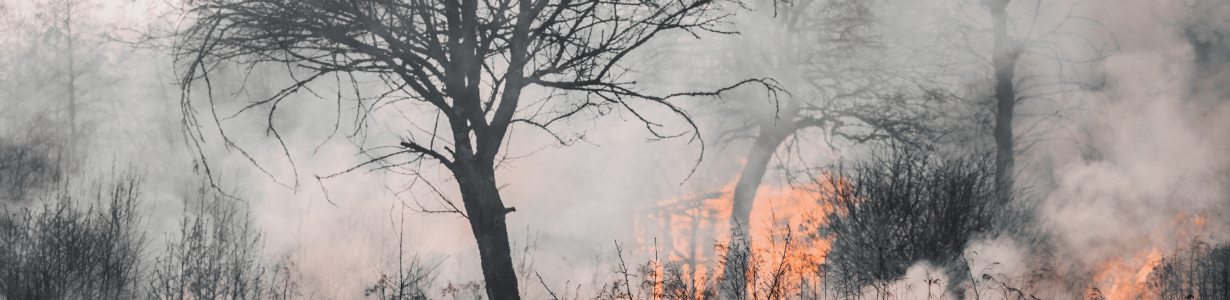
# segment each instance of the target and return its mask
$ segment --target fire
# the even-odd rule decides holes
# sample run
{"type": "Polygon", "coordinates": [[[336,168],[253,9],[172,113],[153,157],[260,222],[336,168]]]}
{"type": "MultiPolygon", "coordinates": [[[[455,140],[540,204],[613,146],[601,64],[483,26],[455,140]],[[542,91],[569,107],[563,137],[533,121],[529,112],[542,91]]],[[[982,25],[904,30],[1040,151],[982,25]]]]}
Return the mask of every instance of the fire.
{"type": "Polygon", "coordinates": [[[1129,258],[1118,256],[1110,258],[1098,265],[1093,278],[1094,286],[1090,287],[1089,294],[1107,299],[1150,299],[1157,298],[1156,292],[1149,289],[1148,282],[1152,273],[1165,257],[1162,248],[1166,245],[1158,245],[1170,241],[1185,241],[1196,237],[1206,229],[1206,219],[1198,215],[1189,215],[1182,213],[1178,213],[1170,225],[1155,232],[1151,238],[1142,239],[1142,243],[1147,245],[1151,244],[1156,245],[1134,254],[1129,258]]]}
{"type": "MultiPolygon", "coordinates": [[[[637,236],[641,243],[644,254],[661,254],[662,262],[654,261],[655,283],[652,288],[656,299],[666,289],[661,282],[665,262],[673,263],[682,271],[685,284],[696,288],[688,292],[692,299],[706,299],[706,285],[714,283],[714,277],[722,275],[724,248],[715,246],[729,243],[729,218],[732,211],[732,199],[736,183],[732,182],[715,191],[692,194],[660,202],[643,209],[636,222],[637,236]]],[[[812,234],[817,226],[822,226],[826,216],[837,211],[836,207],[824,200],[840,187],[841,179],[804,186],[781,186],[763,185],[759,187],[750,220],[751,257],[748,270],[761,270],[748,276],[774,276],[763,271],[789,270],[791,278],[784,278],[795,286],[816,286],[818,278],[802,278],[819,272],[831,248],[832,239],[812,234]]],[[[1088,277],[1080,276],[1088,282],[1085,294],[1095,299],[1152,299],[1160,297],[1155,282],[1161,269],[1180,243],[1200,236],[1207,231],[1208,221],[1202,214],[1178,213],[1173,220],[1139,241],[1141,247],[1124,254],[1097,261],[1088,277]]],[[[748,291],[764,288],[749,278],[748,291]]]]}
{"type": "MultiPolygon", "coordinates": [[[[831,193],[832,189],[816,184],[798,188],[761,186],[758,191],[756,200],[750,218],[750,231],[753,255],[769,259],[762,261],[762,269],[773,269],[773,266],[786,265],[796,272],[805,273],[814,273],[823,262],[830,248],[831,239],[808,239],[805,232],[799,232],[807,221],[822,221],[834,208],[831,204],[819,201],[823,197],[822,193],[831,193]]],[[[729,207],[729,196],[723,196],[723,202],[729,207]]]]}
{"type": "Polygon", "coordinates": [[[1103,296],[1107,299],[1147,299],[1151,298],[1146,284],[1149,276],[1153,269],[1163,257],[1157,247],[1154,247],[1146,253],[1144,252],[1138,253],[1128,260],[1121,257],[1114,257],[1103,263],[1096,268],[1099,272],[1092,279],[1105,289],[1099,290],[1095,287],[1091,288],[1090,294],[1103,296]]]}
{"type": "MultiPolygon", "coordinates": [[[[722,274],[721,258],[724,254],[718,245],[726,245],[729,241],[729,219],[732,212],[732,200],[736,181],[732,181],[716,191],[692,194],[664,201],[643,209],[636,223],[638,240],[647,252],[654,236],[661,237],[653,250],[665,254],[667,260],[680,264],[699,292],[708,277],[722,274]]],[[[832,205],[820,200],[825,193],[831,193],[835,189],[827,183],[814,183],[801,187],[761,185],[758,190],[750,218],[753,265],[748,267],[763,270],[789,268],[793,274],[814,274],[827,256],[832,240],[810,236],[806,229],[810,225],[812,229],[835,209],[832,205]]]]}
{"type": "Polygon", "coordinates": [[[1157,264],[1163,257],[1156,247],[1154,247],[1147,257],[1146,260],[1145,266],[1138,271],[1136,275],[1136,283],[1143,283],[1147,281],[1149,275],[1157,264]]]}

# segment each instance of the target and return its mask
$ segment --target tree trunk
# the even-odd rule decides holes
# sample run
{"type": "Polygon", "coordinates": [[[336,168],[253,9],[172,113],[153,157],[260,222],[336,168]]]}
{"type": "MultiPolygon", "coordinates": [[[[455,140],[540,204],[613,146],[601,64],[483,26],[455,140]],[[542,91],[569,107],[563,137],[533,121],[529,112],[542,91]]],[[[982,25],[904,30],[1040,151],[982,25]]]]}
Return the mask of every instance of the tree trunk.
{"type": "Polygon", "coordinates": [[[65,7],[66,9],[64,23],[66,33],[67,51],[67,77],[68,103],[69,118],[68,122],[69,130],[69,138],[68,143],[70,164],[68,168],[70,174],[74,171],[77,153],[77,148],[78,134],[76,124],[77,110],[75,80],[77,76],[75,68],[75,38],[73,34],[72,21],[73,8],[71,1],[65,1],[65,7]]]}
{"type": "Polygon", "coordinates": [[[509,210],[504,207],[496,183],[492,166],[482,166],[472,162],[465,164],[460,164],[453,169],[460,188],[470,224],[478,246],[482,270],[486,284],[486,290],[489,300],[519,300],[518,279],[513,266],[505,217],[509,210]]]}
{"type": "Polygon", "coordinates": [[[774,126],[770,124],[761,124],[759,133],[747,157],[746,162],[736,185],[732,199],[732,210],[730,220],[730,231],[731,237],[723,272],[722,299],[726,300],[741,299],[746,299],[746,291],[745,287],[751,241],[750,232],[750,214],[752,210],[756,194],[766,172],[768,164],[778,146],[794,131],[793,123],[779,123],[774,126]]]}
{"type": "Polygon", "coordinates": [[[1010,0],[996,0],[987,2],[994,21],[994,47],[992,57],[995,73],[995,90],[994,97],[997,107],[995,128],[993,133],[996,145],[996,171],[995,175],[997,199],[1002,205],[1010,201],[1014,183],[1014,141],[1012,123],[1016,98],[1013,83],[1015,65],[1019,57],[1019,51],[1011,37],[1007,33],[1007,16],[1005,9],[1010,0]]]}

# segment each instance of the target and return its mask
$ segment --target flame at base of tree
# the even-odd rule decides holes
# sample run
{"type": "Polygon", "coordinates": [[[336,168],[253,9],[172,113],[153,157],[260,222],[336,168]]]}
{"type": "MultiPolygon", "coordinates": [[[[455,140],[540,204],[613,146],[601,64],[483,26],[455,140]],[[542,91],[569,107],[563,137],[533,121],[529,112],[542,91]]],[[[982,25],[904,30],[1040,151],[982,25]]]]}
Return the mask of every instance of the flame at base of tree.
{"type": "Polygon", "coordinates": [[[653,271],[647,273],[660,279],[654,285],[654,295],[669,298],[705,299],[715,296],[713,289],[720,281],[715,276],[723,273],[724,259],[744,259],[748,261],[747,282],[745,288],[752,299],[777,298],[789,287],[795,290],[800,286],[816,286],[819,282],[817,278],[803,278],[820,274],[833,238],[816,235],[817,228],[827,215],[834,211],[834,206],[821,200],[824,194],[833,192],[832,183],[818,182],[801,187],[760,186],[750,220],[750,253],[729,253],[730,229],[729,220],[732,209],[732,199],[736,180],[717,190],[718,191],[688,195],[660,202],[643,210],[635,224],[641,254],[666,253],[665,262],[653,262],[653,271]],[[668,286],[672,283],[687,283],[682,286],[668,286]]]}
{"type": "MultiPolygon", "coordinates": [[[[842,299],[846,298],[927,299],[933,297],[967,299],[1045,299],[1068,298],[1105,299],[1230,299],[1230,245],[1210,245],[1199,238],[1211,238],[1206,213],[1178,213],[1170,224],[1159,228],[1135,245],[1125,245],[1124,254],[1104,258],[1084,265],[1063,263],[1066,259],[1051,252],[1040,261],[1025,262],[1024,268],[1005,275],[993,266],[962,264],[921,256],[906,256],[884,259],[880,263],[908,263],[903,267],[913,271],[918,264],[928,268],[923,279],[919,273],[904,277],[888,273],[868,282],[842,277],[856,275],[867,262],[841,265],[841,260],[867,256],[876,249],[853,248],[839,249],[840,236],[860,242],[879,241],[866,235],[885,235],[895,239],[900,233],[886,232],[903,226],[878,226],[883,232],[855,226],[856,231],[833,234],[832,229],[841,222],[882,222],[880,215],[864,215],[867,209],[897,209],[875,201],[876,195],[850,192],[855,188],[886,188],[868,185],[868,178],[857,177],[852,180],[833,174],[824,174],[824,179],[807,186],[792,187],[760,186],[751,216],[749,253],[729,253],[729,220],[734,183],[728,184],[717,191],[688,195],[664,201],[643,209],[635,224],[640,245],[633,253],[656,258],[641,269],[644,290],[653,299],[718,299],[720,290],[733,290],[752,299],[842,299]],[[746,259],[745,280],[721,280],[726,259],[746,259]],[[924,279],[925,295],[910,283],[924,279]],[[840,204],[835,198],[847,199],[847,204],[840,204]],[[839,270],[843,265],[856,273],[839,270]],[[955,277],[953,272],[967,273],[955,277]]],[[[929,241],[937,232],[909,230],[908,238],[929,241]]],[[[971,254],[967,243],[955,250],[971,254]]],[[[928,221],[917,221],[919,226],[934,226],[928,221]]],[[[911,240],[899,245],[916,247],[911,240]]],[[[958,260],[968,258],[958,253],[958,260]]]]}

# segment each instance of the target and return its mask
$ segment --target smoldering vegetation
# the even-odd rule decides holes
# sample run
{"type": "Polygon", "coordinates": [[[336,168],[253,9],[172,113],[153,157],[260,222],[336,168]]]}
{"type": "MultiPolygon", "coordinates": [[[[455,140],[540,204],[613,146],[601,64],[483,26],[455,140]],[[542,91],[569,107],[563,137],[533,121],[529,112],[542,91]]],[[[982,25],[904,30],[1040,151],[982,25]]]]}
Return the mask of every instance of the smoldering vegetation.
{"type": "Polygon", "coordinates": [[[1230,5],[1210,0],[1175,3],[1043,0],[546,1],[521,29],[516,1],[332,1],[214,0],[186,1],[23,0],[0,5],[0,299],[313,299],[514,300],[1123,299],[1230,299],[1230,85],[1230,5]],[[456,33],[455,23],[476,28],[474,36],[456,33]],[[476,10],[450,6],[454,2],[480,5],[476,10]]]}

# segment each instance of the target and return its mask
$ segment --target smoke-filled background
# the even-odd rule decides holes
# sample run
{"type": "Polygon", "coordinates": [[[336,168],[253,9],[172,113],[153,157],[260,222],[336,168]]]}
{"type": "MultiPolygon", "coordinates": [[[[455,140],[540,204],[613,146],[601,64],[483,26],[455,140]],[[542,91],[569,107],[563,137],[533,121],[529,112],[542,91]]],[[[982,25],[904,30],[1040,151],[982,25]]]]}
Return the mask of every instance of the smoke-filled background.
{"type": "MultiPolygon", "coordinates": [[[[183,63],[173,58],[173,38],[157,35],[187,27],[178,3],[86,0],[51,1],[13,0],[0,3],[0,152],[1,200],[11,220],[24,211],[44,211],[64,193],[92,194],[91,188],[131,175],[141,181],[138,227],[146,233],[140,248],[149,270],[175,249],[165,246],[184,236],[183,225],[212,198],[235,204],[240,220],[250,219],[261,263],[284,266],[302,298],[351,299],[382,297],[372,289],[413,262],[430,274],[426,298],[484,297],[478,253],[467,219],[449,210],[446,200],[461,204],[458,185],[440,165],[425,164],[414,174],[363,164],[382,154],[362,151],[423,130],[437,114],[391,107],[359,116],[351,103],[332,100],[352,91],[345,78],[324,80],[291,96],[274,114],[265,106],[238,113],[249,103],[272,97],[294,81],[286,66],[230,64],[214,69],[207,87],[198,83],[185,92],[183,63]],[[22,169],[28,159],[45,169],[22,169]]],[[[631,112],[620,110],[574,119],[554,129],[567,143],[533,126],[513,126],[496,176],[505,205],[517,209],[506,216],[523,298],[590,297],[626,279],[619,266],[680,259],[685,247],[702,249],[703,263],[718,263],[711,246],[729,241],[727,221],[685,228],[700,235],[678,243],[679,224],[660,221],[665,207],[692,200],[719,214],[730,214],[730,197],[754,147],[756,123],[779,118],[785,103],[817,94],[846,92],[847,82],[878,82],[876,100],[911,86],[951,96],[914,121],[946,129],[929,137],[952,151],[993,151],[992,18],[979,2],[937,1],[812,1],[831,10],[796,9],[803,15],[855,11],[862,24],[837,33],[876,38],[874,50],[848,50],[843,38],[788,35],[789,2],[755,1],[731,7],[728,28],[742,34],[668,35],[629,57],[638,87],[646,91],[706,90],[725,86],[745,78],[774,78],[783,91],[742,87],[716,98],[672,99],[695,119],[702,139],[655,139],[631,112]],[[837,58],[822,68],[859,75],[834,75],[832,85],[816,84],[782,52],[814,47],[837,58]]],[[[954,289],[925,282],[928,277],[970,282],[964,297],[1012,298],[1007,286],[1045,299],[1162,297],[1160,268],[1197,254],[1195,239],[1213,247],[1228,242],[1230,147],[1230,67],[1230,5],[1215,1],[1014,1],[1007,6],[1012,36],[1035,39],[1015,70],[1022,97],[1013,126],[1018,141],[1015,172],[1024,217],[999,219],[1002,234],[975,235],[959,252],[969,274],[957,275],[942,262],[912,260],[905,275],[892,279],[893,297],[920,299],[954,289]]],[[[842,166],[852,166],[900,143],[846,139],[868,131],[822,127],[793,132],[769,158],[752,213],[755,218],[804,210],[789,203],[817,198],[803,192],[842,166]]],[[[692,130],[683,120],[665,118],[668,133],[692,130]]],[[[546,98],[552,91],[528,89],[525,98],[546,98]]],[[[374,79],[353,86],[381,91],[374,79]]],[[[145,290],[155,275],[142,275],[145,290]]]]}

